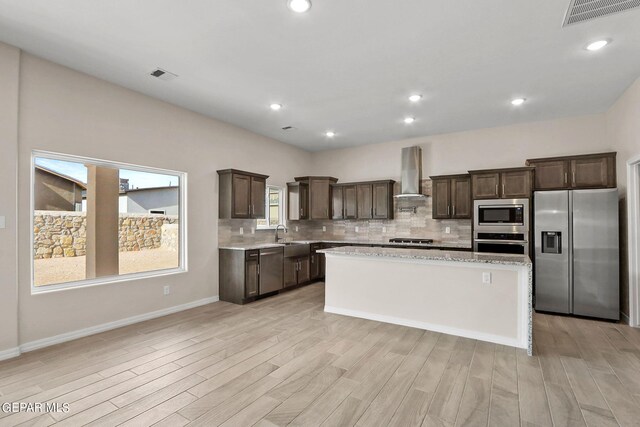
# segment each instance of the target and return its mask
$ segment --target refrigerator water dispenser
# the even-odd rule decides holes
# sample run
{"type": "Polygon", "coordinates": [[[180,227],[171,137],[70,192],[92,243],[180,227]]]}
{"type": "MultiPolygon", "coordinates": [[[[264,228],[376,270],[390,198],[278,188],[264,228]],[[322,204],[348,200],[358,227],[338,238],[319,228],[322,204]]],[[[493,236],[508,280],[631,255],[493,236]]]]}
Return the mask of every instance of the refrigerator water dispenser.
{"type": "Polygon", "coordinates": [[[560,232],[542,231],[542,253],[553,254],[562,254],[562,233],[560,232]]]}

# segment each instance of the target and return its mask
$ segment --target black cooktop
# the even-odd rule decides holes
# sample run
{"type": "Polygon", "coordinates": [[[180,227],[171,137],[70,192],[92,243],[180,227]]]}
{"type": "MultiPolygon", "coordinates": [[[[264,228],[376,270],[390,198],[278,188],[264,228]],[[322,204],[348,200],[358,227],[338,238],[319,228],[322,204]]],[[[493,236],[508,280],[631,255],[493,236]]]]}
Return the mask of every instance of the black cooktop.
{"type": "Polygon", "coordinates": [[[429,244],[433,243],[433,239],[410,238],[409,238],[393,238],[388,241],[391,243],[405,243],[424,244],[429,244]]]}

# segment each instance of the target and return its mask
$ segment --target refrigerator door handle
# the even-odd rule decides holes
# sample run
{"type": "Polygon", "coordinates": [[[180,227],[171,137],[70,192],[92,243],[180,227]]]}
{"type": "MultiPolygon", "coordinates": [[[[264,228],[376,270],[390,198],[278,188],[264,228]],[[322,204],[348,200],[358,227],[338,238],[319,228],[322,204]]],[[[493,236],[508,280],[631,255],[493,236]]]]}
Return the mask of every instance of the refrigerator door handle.
{"type": "Polygon", "coordinates": [[[569,198],[568,202],[569,210],[568,232],[569,232],[567,244],[569,259],[568,267],[569,283],[569,313],[573,314],[574,308],[574,246],[573,233],[574,229],[573,206],[573,191],[569,191],[569,198]]]}

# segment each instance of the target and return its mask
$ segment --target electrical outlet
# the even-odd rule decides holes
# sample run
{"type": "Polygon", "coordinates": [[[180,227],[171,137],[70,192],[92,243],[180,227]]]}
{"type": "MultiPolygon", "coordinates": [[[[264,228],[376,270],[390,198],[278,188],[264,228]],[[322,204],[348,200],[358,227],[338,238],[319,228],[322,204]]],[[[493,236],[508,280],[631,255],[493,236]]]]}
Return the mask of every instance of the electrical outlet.
{"type": "Polygon", "coordinates": [[[297,226],[295,226],[295,231],[298,232],[299,231],[299,227],[297,226]]]}
{"type": "Polygon", "coordinates": [[[386,233],[387,232],[387,228],[386,227],[382,227],[382,233],[386,233]]]}
{"type": "Polygon", "coordinates": [[[451,232],[451,231],[450,227],[446,227],[445,230],[445,234],[450,234],[451,232]]]}
{"type": "Polygon", "coordinates": [[[358,233],[359,232],[359,228],[357,225],[355,228],[355,232],[358,233]]]}
{"type": "Polygon", "coordinates": [[[163,292],[165,296],[170,294],[170,286],[166,285],[168,286],[164,286],[163,292]]]}
{"type": "Polygon", "coordinates": [[[326,226],[322,226],[322,231],[325,232],[326,232],[326,226]]]}
{"type": "Polygon", "coordinates": [[[255,228],[253,227],[251,227],[251,234],[255,234],[255,228]]]}
{"type": "Polygon", "coordinates": [[[492,282],[492,274],[489,272],[483,272],[482,275],[482,283],[485,284],[491,284],[492,282]]]}
{"type": "Polygon", "coordinates": [[[240,235],[243,235],[244,234],[244,230],[243,227],[240,227],[239,232],[240,235]]]}

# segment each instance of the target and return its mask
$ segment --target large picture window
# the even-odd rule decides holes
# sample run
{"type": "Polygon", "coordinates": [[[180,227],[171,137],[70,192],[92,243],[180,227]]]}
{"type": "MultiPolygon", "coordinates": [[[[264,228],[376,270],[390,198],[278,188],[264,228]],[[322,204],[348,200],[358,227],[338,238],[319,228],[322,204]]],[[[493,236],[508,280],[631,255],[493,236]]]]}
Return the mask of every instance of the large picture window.
{"type": "Polygon", "coordinates": [[[32,158],[32,288],[34,292],[45,291],[69,287],[91,285],[120,280],[186,271],[185,216],[186,173],[52,153],[34,152],[32,158]]]}

